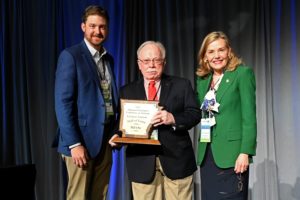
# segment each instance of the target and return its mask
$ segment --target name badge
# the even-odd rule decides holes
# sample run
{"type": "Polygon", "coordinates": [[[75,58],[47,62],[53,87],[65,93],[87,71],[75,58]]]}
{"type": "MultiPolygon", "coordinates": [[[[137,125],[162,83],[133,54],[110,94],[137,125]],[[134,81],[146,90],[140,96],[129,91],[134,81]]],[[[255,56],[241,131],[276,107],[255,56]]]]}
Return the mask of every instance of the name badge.
{"type": "Polygon", "coordinates": [[[154,140],[158,140],[158,130],[156,129],[154,129],[151,134],[150,138],[154,140]]]}
{"type": "Polygon", "coordinates": [[[104,90],[108,90],[109,88],[109,84],[107,80],[101,80],[100,85],[101,83],[101,88],[104,90]]]}
{"type": "Polygon", "coordinates": [[[200,142],[211,142],[211,123],[209,118],[203,118],[201,119],[200,128],[200,142]]]}

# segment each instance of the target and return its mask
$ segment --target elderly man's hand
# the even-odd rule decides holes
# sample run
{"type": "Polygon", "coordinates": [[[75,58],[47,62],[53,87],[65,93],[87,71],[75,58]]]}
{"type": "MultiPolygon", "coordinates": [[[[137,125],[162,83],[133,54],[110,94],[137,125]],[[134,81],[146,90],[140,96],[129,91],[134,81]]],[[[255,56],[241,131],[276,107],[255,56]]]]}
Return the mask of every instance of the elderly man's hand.
{"type": "Polygon", "coordinates": [[[166,125],[170,125],[175,124],[175,120],[173,114],[169,112],[168,112],[165,110],[160,110],[162,111],[158,111],[153,117],[151,121],[151,122],[155,127],[163,124],[166,125]]]}

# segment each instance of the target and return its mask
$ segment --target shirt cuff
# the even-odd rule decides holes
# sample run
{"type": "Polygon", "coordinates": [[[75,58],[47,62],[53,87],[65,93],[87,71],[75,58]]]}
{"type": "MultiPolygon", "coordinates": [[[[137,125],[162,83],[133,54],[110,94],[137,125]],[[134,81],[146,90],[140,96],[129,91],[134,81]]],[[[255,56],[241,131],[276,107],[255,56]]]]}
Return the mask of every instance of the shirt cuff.
{"type": "Polygon", "coordinates": [[[81,145],[81,143],[77,143],[75,144],[74,144],[70,146],[69,145],[69,149],[72,149],[73,148],[81,145]]]}
{"type": "Polygon", "coordinates": [[[176,124],[173,124],[172,127],[173,130],[176,131],[176,124]]]}

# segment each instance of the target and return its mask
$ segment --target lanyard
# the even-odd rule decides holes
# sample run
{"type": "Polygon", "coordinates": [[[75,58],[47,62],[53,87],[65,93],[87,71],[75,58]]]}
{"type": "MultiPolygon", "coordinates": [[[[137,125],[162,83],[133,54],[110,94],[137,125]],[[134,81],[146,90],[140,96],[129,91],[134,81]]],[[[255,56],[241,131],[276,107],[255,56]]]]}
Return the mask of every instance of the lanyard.
{"type": "Polygon", "coordinates": [[[220,84],[224,74],[222,74],[218,79],[216,82],[217,83],[211,84],[210,90],[214,90],[212,91],[216,92],[220,84]]]}
{"type": "Polygon", "coordinates": [[[100,58],[97,65],[98,72],[100,75],[100,79],[103,80],[107,80],[106,75],[106,67],[103,59],[100,58]]]}
{"type": "Polygon", "coordinates": [[[161,84],[159,84],[159,86],[157,90],[153,99],[152,98],[153,102],[156,98],[161,87],[161,84]]]}

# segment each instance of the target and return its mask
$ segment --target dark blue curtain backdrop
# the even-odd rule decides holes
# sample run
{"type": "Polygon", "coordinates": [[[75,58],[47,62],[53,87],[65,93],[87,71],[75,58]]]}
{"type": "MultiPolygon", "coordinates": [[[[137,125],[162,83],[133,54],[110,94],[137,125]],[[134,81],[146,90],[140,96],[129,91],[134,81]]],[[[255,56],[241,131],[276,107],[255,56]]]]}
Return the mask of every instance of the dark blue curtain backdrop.
{"type": "MultiPolygon", "coordinates": [[[[122,0],[112,0],[108,1],[100,0],[42,0],[1,0],[0,9],[1,17],[0,38],[1,84],[0,82],[1,103],[0,166],[22,165],[31,163],[35,164],[37,169],[36,188],[36,199],[64,199],[63,176],[64,169],[56,149],[51,149],[51,144],[56,132],[57,125],[54,110],[54,82],[57,58],[60,52],[65,48],[82,41],[83,35],[80,27],[81,21],[81,15],[85,7],[91,4],[99,4],[108,10],[110,17],[109,27],[110,31],[109,37],[105,44],[105,48],[115,57],[115,71],[118,86],[124,84],[125,59],[124,54],[124,13],[122,0]]],[[[124,192],[122,184],[127,181],[123,168],[123,151],[114,153],[111,181],[109,192],[110,199],[118,199],[124,192]]]]}
{"type": "MultiPolygon", "coordinates": [[[[100,4],[108,10],[110,15],[110,34],[105,46],[115,59],[115,70],[118,86],[140,77],[136,62],[136,50],[140,44],[146,40],[159,40],[167,47],[167,73],[187,78],[194,82],[198,50],[205,35],[209,32],[217,30],[223,31],[228,35],[237,54],[241,56],[246,64],[253,68],[256,76],[257,92],[258,143],[257,154],[250,168],[249,200],[259,200],[300,199],[300,138],[299,134],[300,92],[300,58],[299,54],[300,48],[299,38],[300,30],[300,2],[295,0],[184,0],[34,0],[1,0],[0,5],[0,95],[1,110],[0,137],[0,167],[32,163],[36,165],[37,173],[35,191],[37,200],[64,200],[63,166],[58,154],[51,146],[57,127],[54,109],[54,81],[57,58],[61,50],[81,41],[83,37],[80,27],[81,13],[86,6],[92,4],[100,4]]],[[[109,192],[109,200],[130,200],[130,188],[124,168],[124,151],[114,153],[113,167],[109,192]]],[[[200,187],[199,172],[195,172],[194,199],[200,199],[200,187]]],[[[196,144],[198,134],[191,131],[191,136],[196,144]]]]}

